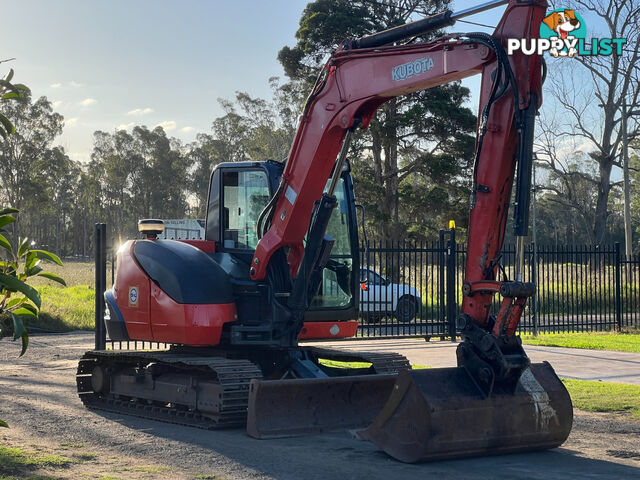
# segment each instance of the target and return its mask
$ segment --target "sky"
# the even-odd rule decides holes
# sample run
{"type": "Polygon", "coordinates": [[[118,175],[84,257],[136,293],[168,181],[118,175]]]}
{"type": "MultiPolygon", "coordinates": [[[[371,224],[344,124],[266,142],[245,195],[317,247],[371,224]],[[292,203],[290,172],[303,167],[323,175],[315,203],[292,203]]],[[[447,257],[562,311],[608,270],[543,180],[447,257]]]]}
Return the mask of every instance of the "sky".
{"type": "MultiPolygon", "coordinates": [[[[13,81],[28,84],[35,98],[45,95],[65,118],[64,132],[58,141],[73,160],[88,161],[92,148],[92,133],[97,130],[112,132],[117,128],[130,128],[134,125],[163,126],[168,135],[190,143],[198,132],[210,132],[212,120],[223,114],[218,98],[232,99],[237,91],[244,91],[255,97],[270,98],[268,79],[273,76],[285,77],[276,55],[284,45],[294,45],[300,16],[308,0],[200,0],[125,0],[96,1],[76,0],[22,0],[3,5],[3,46],[0,60],[15,57],[13,61],[0,64],[0,75],[13,68],[16,73],[13,81]]],[[[503,11],[503,7],[469,18],[476,22],[494,24],[503,11]]],[[[463,82],[473,90],[469,107],[476,111],[479,76],[463,82]]],[[[456,0],[452,9],[457,10],[479,3],[471,0],[456,0]]],[[[456,31],[488,30],[460,23],[454,27],[456,31]]]]}

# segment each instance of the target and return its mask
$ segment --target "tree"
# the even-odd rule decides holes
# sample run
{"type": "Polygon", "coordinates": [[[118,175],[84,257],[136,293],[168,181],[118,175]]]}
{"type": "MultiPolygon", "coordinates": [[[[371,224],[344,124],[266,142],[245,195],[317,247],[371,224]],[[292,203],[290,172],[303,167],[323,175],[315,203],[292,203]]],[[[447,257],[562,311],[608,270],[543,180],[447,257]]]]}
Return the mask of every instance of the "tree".
{"type": "MultiPolygon", "coordinates": [[[[571,142],[566,139],[580,139],[574,149],[589,154],[582,157],[584,162],[594,164],[596,169],[588,167],[586,171],[576,171],[571,174],[591,184],[597,193],[590,226],[592,239],[598,246],[606,242],[608,229],[607,222],[611,211],[610,194],[619,183],[611,181],[612,167],[622,168],[621,147],[622,138],[621,119],[621,106],[626,104],[630,110],[640,107],[640,71],[638,64],[640,57],[639,33],[640,29],[638,1],[614,2],[598,0],[576,0],[563,5],[588,15],[590,32],[594,38],[627,38],[622,55],[603,55],[577,56],[572,60],[562,59],[549,61],[549,77],[545,91],[546,98],[538,142],[538,157],[552,171],[561,176],[567,171],[566,155],[561,154],[571,142]]],[[[631,136],[639,134],[638,123],[630,122],[631,136]]]]}
{"type": "Polygon", "coordinates": [[[53,141],[62,131],[63,117],[52,110],[51,103],[44,96],[32,103],[30,93],[25,92],[22,97],[12,102],[2,102],[2,113],[13,120],[17,132],[7,138],[0,146],[0,176],[3,180],[0,186],[0,194],[5,202],[18,208],[22,207],[32,190],[33,186],[31,175],[37,162],[42,159],[43,154],[51,150],[53,141]]]}
{"type": "MultiPolygon", "coordinates": [[[[350,159],[354,169],[354,180],[357,198],[367,207],[368,215],[378,226],[372,236],[386,240],[398,240],[405,237],[408,229],[410,236],[421,239],[431,237],[443,224],[443,215],[454,213],[459,225],[465,226],[467,219],[466,206],[469,194],[468,171],[472,157],[476,119],[472,112],[463,106],[470,92],[458,83],[454,83],[390,100],[380,108],[368,131],[361,134],[351,150],[350,159]]],[[[304,11],[296,34],[297,42],[294,47],[284,47],[277,55],[288,77],[300,85],[309,85],[321,67],[323,58],[332,51],[347,37],[357,37],[406,23],[416,13],[442,11],[447,3],[438,1],[401,0],[386,2],[331,0],[316,0],[308,5],[304,11]]],[[[435,37],[435,33],[417,41],[435,37]]]]}
{"type": "MultiPolygon", "coordinates": [[[[183,154],[184,147],[176,140],[169,138],[161,127],[150,130],[144,126],[135,126],[130,134],[123,130],[112,133],[98,131],[94,133],[94,145],[87,176],[84,180],[85,188],[90,188],[99,199],[99,203],[92,208],[110,225],[115,238],[129,238],[137,234],[137,221],[142,218],[180,218],[184,216],[187,209],[188,172],[190,167],[190,157],[183,154]]],[[[90,196],[83,196],[88,200],[90,196]]]]}

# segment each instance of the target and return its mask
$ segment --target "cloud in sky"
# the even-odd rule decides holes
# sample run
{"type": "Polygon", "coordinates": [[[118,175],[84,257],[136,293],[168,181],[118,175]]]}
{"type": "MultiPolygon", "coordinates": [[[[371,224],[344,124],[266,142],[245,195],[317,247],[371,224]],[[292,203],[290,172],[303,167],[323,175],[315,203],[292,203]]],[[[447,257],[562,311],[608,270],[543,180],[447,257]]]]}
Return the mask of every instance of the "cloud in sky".
{"type": "Polygon", "coordinates": [[[128,111],[127,114],[129,116],[139,116],[149,114],[155,111],[151,108],[147,107],[145,108],[138,108],[128,111]]]}
{"type": "Polygon", "coordinates": [[[55,83],[50,85],[50,88],[58,88],[62,86],[62,84],[60,83],[55,83]]]}
{"type": "Polygon", "coordinates": [[[115,127],[116,130],[126,130],[134,126],[134,122],[132,122],[125,124],[121,124],[115,127]]]}
{"type": "Polygon", "coordinates": [[[65,126],[70,127],[77,125],[78,119],[77,117],[72,117],[74,118],[69,118],[65,120],[65,126]]]}
{"type": "Polygon", "coordinates": [[[177,125],[175,121],[164,121],[154,126],[157,127],[161,127],[166,131],[174,130],[175,129],[177,125]]]}
{"type": "Polygon", "coordinates": [[[63,102],[59,100],[52,102],[52,106],[55,108],[57,108],[61,106],[63,102]]]}
{"type": "Polygon", "coordinates": [[[78,103],[80,104],[78,105],[85,106],[89,106],[94,104],[97,103],[97,100],[93,98],[87,98],[78,103]]]}
{"type": "Polygon", "coordinates": [[[186,133],[190,132],[194,130],[194,127],[188,126],[186,126],[182,128],[181,127],[180,131],[186,133]]]}
{"type": "Polygon", "coordinates": [[[83,85],[83,84],[76,82],[72,80],[70,83],[70,86],[73,87],[82,87],[83,85]]]}

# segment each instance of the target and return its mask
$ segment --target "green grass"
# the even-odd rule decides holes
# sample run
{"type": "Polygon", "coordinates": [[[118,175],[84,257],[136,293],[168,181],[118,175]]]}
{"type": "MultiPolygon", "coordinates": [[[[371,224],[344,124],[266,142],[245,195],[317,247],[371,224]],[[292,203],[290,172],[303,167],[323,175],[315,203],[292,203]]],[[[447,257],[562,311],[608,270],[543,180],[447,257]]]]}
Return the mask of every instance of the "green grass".
{"type": "Polygon", "coordinates": [[[529,335],[522,335],[523,344],[536,345],[603,350],[608,350],[640,353],[640,334],[636,333],[614,333],[590,332],[592,333],[548,334],[540,334],[536,337],[529,335]]]}
{"type": "Polygon", "coordinates": [[[345,362],[326,359],[319,359],[319,363],[322,365],[333,368],[342,368],[349,369],[347,368],[360,369],[365,369],[371,367],[372,364],[368,362],[345,362]]]}
{"type": "MultiPolygon", "coordinates": [[[[67,286],[71,286],[86,285],[93,286],[95,279],[94,262],[79,262],[64,260],[62,267],[48,262],[41,264],[46,272],[50,272],[60,276],[65,280],[67,286]]],[[[35,286],[50,285],[53,283],[42,277],[33,277],[29,279],[29,283],[35,286]]],[[[110,284],[111,275],[110,264],[107,267],[107,283],[110,284]]]]}
{"type": "Polygon", "coordinates": [[[27,326],[54,331],[94,330],[94,308],[95,300],[93,288],[86,285],[82,285],[66,287],[61,287],[50,285],[44,285],[36,287],[42,298],[42,305],[39,319],[25,322],[27,326]]]}
{"type": "Polygon", "coordinates": [[[2,472],[0,479],[17,478],[21,478],[44,479],[53,478],[48,476],[34,475],[34,472],[41,468],[52,469],[67,468],[73,461],[63,457],[52,455],[41,455],[31,452],[25,452],[22,448],[0,447],[0,468],[2,472]]]}
{"type": "Polygon", "coordinates": [[[583,410],[595,412],[631,412],[634,418],[640,419],[640,385],[635,385],[593,381],[589,381],[569,379],[562,379],[570,394],[574,407],[583,410]]]}
{"type": "MultiPolygon", "coordinates": [[[[352,368],[354,369],[367,368],[371,367],[372,364],[368,362],[345,362],[326,359],[319,359],[320,364],[328,367],[337,368],[352,368]]],[[[428,366],[415,364],[411,366],[413,370],[432,368],[428,366]]]]}
{"type": "MultiPolygon", "coordinates": [[[[27,320],[23,323],[29,327],[33,327],[32,332],[37,332],[39,328],[46,331],[63,332],[77,330],[94,330],[94,307],[95,303],[94,290],[94,264],[85,262],[66,262],[63,267],[48,263],[44,266],[46,271],[54,273],[64,278],[67,283],[65,287],[41,277],[31,277],[28,282],[37,289],[43,299],[39,318],[35,320],[27,320]]],[[[108,282],[110,286],[110,271],[108,271],[108,282]]],[[[0,321],[7,320],[3,317],[0,321]]]]}

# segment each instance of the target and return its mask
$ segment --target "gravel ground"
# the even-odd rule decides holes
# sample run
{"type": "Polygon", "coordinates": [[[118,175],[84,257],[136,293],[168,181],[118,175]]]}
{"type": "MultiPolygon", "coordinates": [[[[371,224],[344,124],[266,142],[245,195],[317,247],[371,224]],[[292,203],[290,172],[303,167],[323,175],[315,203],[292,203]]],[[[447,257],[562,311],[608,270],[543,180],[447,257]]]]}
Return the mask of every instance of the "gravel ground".
{"type": "MultiPolygon", "coordinates": [[[[32,337],[28,353],[20,359],[18,345],[6,340],[0,341],[0,417],[10,423],[12,428],[0,430],[1,445],[20,447],[27,451],[61,455],[74,461],[65,468],[35,470],[35,474],[61,478],[182,479],[334,479],[409,479],[438,477],[442,479],[527,478],[545,479],[578,476],[585,478],[640,478],[640,423],[623,414],[596,414],[577,411],[572,434],[562,448],[551,451],[409,465],[392,460],[369,443],[355,440],[347,432],[292,439],[262,440],[251,439],[241,430],[211,432],[103,412],[92,412],[83,407],[75,392],[75,372],[77,360],[92,344],[91,334],[79,334],[32,337]]],[[[8,474],[0,463],[0,476],[8,474]]]]}

